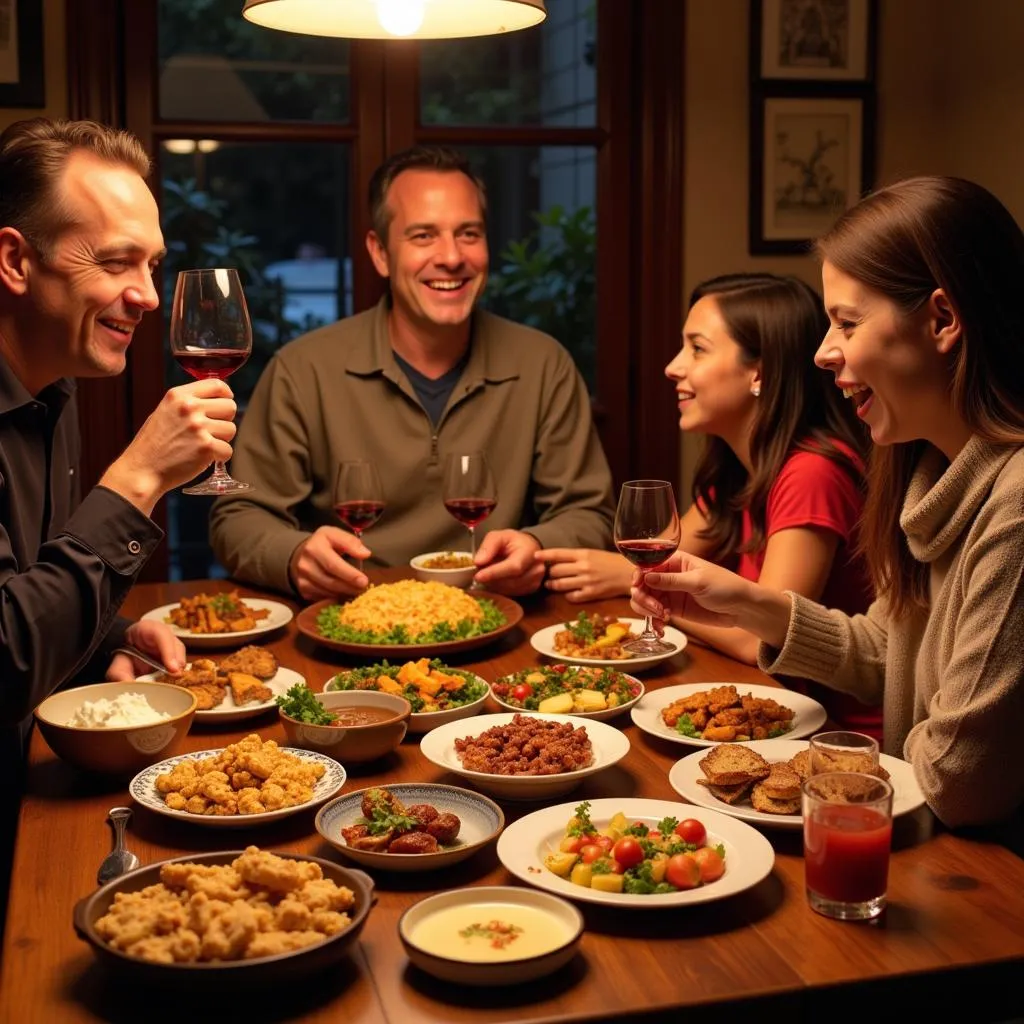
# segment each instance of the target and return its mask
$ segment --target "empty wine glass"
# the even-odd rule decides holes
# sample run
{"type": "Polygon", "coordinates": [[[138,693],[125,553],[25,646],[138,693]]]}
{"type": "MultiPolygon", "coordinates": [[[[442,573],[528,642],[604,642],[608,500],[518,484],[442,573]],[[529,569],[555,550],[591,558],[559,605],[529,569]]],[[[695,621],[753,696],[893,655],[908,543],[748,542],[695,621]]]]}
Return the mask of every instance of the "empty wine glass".
{"type": "MultiPolygon", "coordinates": [[[[680,524],[672,486],[669,482],[657,480],[635,480],[622,485],[614,526],[614,539],[617,549],[644,574],[662,566],[678,548],[680,537],[680,524]]],[[[635,655],[652,655],[673,652],[675,647],[658,638],[650,614],[645,618],[644,630],[640,636],[621,645],[635,655]]]]}
{"type": "MultiPolygon", "coordinates": [[[[334,511],[360,541],[363,532],[377,522],[385,508],[385,500],[379,476],[373,463],[362,460],[340,462],[336,475],[334,491],[334,511]]],[[[357,568],[362,571],[363,561],[360,557],[357,561],[357,568]]]]}
{"type": "Polygon", "coordinates": [[[449,454],[446,459],[443,486],[443,501],[448,512],[458,521],[467,527],[470,533],[471,555],[475,555],[475,527],[490,515],[496,506],[498,498],[496,485],[485,454],[480,452],[465,454],[449,454]]]}
{"type": "MultiPolygon", "coordinates": [[[[177,278],[170,317],[170,344],[172,356],[187,373],[197,379],[215,378],[224,380],[243,365],[251,352],[252,330],[244,293],[236,270],[227,268],[180,271],[177,278]]],[[[222,495],[251,489],[251,485],[234,479],[229,475],[223,462],[215,461],[212,475],[198,484],[183,488],[183,493],[191,495],[222,495]]]]}

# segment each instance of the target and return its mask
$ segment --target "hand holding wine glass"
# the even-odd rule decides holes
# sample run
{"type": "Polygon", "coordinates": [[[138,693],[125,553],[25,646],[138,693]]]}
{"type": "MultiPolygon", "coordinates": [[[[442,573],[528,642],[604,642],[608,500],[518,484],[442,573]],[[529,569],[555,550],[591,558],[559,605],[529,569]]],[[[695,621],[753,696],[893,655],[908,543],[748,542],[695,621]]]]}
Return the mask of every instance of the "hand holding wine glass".
{"type": "MultiPolygon", "coordinates": [[[[680,524],[672,486],[668,481],[638,480],[622,484],[614,526],[614,541],[619,551],[644,574],[665,564],[676,550],[680,541],[680,524]]],[[[643,632],[639,637],[623,644],[624,648],[634,654],[641,655],[668,653],[675,648],[660,639],[654,629],[651,616],[647,614],[643,632]]]]}
{"type": "Polygon", "coordinates": [[[443,498],[446,509],[455,519],[467,527],[470,533],[471,555],[476,553],[475,527],[490,515],[496,506],[498,497],[496,485],[485,454],[481,452],[466,454],[449,454],[446,459],[443,484],[443,498]]]}
{"type": "MultiPolygon", "coordinates": [[[[251,352],[252,330],[243,290],[236,270],[226,268],[181,271],[178,276],[171,310],[170,341],[172,355],[182,368],[195,379],[225,379],[244,364],[251,352]]],[[[216,461],[211,476],[199,484],[184,488],[183,493],[194,495],[219,495],[249,490],[252,485],[235,480],[229,475],[223,462],[216,461]]]]}
{"type": "MultiPolygon", "coordinates": [[[[361,541],[362,533],[376,523],[385,509],[385,500],[379,476],[373,463],[362,460],[353,460],[340,463],[337,471],[334,490],[334,510],[341,520],[361,541]]],[[[362,571],[362,558],[357,560],[357,568],[362,571]]]]}

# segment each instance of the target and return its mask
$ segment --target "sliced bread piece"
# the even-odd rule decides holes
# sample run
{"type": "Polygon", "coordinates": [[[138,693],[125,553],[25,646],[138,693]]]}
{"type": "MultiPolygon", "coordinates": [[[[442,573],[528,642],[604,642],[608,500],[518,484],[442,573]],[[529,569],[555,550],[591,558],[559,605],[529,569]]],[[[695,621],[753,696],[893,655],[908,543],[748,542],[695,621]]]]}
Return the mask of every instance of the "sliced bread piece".
{"type": "Polygon", "coordinates": [[[712,749],[698,764],[710,782],[717,786],[738,785],[763,779],[769,774],[770,764],[762,756],[743,744],[722,743],[712,749]]]}
{"type": "Polygon", "coordinates": [[[761,783],[762,791],[769,797],[776,800],[788,800],[799,799],[800,795],[801,779],[797,772],[786,762],[772,763],[769,774],[761,783]]]}
{"type": "Polygon", "coordinates": [[[748,792],[753,783],[749,782],[727,786],[718,786],[713,784],[706,778],[698,777],[695,781],[700,785],[706,788],[718,799],[729,804],[734,804],[741,800],[748,792]]]}
{"type": "Polygon", "coordinates": [[[757,783],[751,791],[751,802],[755,810],[765,813],[784,815],[791,815],[800,813],[800,797],[784,800],[775,799],[764,793],[764,783],[757,783]]]}

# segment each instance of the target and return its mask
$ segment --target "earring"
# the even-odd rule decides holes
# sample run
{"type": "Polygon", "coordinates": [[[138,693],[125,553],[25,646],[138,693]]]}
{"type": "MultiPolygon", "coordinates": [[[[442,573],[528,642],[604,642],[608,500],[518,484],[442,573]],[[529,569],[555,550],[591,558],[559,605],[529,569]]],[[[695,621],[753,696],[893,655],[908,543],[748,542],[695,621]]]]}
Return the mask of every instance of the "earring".
{"type": "Polygon", "coordinates": [[[751,393],[755,398],[760,397],[761,391],[761,387],[759,383],[754,383],[751,388],[751,393]]]}

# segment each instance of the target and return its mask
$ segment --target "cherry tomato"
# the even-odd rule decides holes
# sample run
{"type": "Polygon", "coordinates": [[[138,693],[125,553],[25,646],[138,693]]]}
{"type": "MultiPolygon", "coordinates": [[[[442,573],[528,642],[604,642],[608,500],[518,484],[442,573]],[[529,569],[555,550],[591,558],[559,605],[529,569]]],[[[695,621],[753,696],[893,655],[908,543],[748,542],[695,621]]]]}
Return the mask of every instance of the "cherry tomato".
{"type": "Polygon", "coordinates": [[[661,833],[656,830],[652,830],[648,832],[646,837],[648,840],[657,844],[661,841],[662,837],[661,833]]]}
{"type": "Polygon", "coordinates": [[[614,845],[615,841],[610,837],[602,834],[599,834],[592,837],[591,841],[602,848],[603,851],[610,852],[614,845]]]}
{"type": "Polygon", "coordinates": [[[533,688],[531,684],[527,683],[521,683],[512,688],[511,695],[515,700],[524,701],[533,694],[533,688]]]}
{"type": "Polygon", "coordinates": [[[589,838],[582,836],[565,836],[559,843],[559,851],[569,853],[578,853],[582,847],[587,844],[589,838]]]}
{"type": "Polygon", "coordinates": [[[612,850],[613,859],[627,869],[636,865],[644,859],[643,849],[639,841],[634,836],[625,836],[616,842],[612,850]]]}
{"type": "Polygon", "coordinates": [[[670,857],[666,869],[666,881],[678,889],[687,890],[698,886],[701,881],[701,869],[693,854],[683,853],[670,857]]]}
{"type": "Polygon", "coordinates": [[[621,875],[625,872],[626,866],[617,861],[612,857],[607,857],[606,862],[608,865],[611,873],[621,875]]]}
{"type": "Polygon", "coordinates": [[[691,855],[699,866],[701,879],[704,884],[716,881],[724,874],[725,866],[724,860],[713,847],[702,847],[691,855]]]}
{"type": "Polygon", "coordinates": [[[605,850],[599,845],[592,843],[587,843],[580,847],[579,852],[582,862],[586,864],[590,864],[599,859],[605,855],[605,850]]]}
{"type": "Polygon", "coordinates": [[[689,818],[680,822],[676,827],[674,831],[676,835],[685,842],[700,847],[704,845],[706,840],[706,830],[704,825],[697,819],[689,818]]]}

